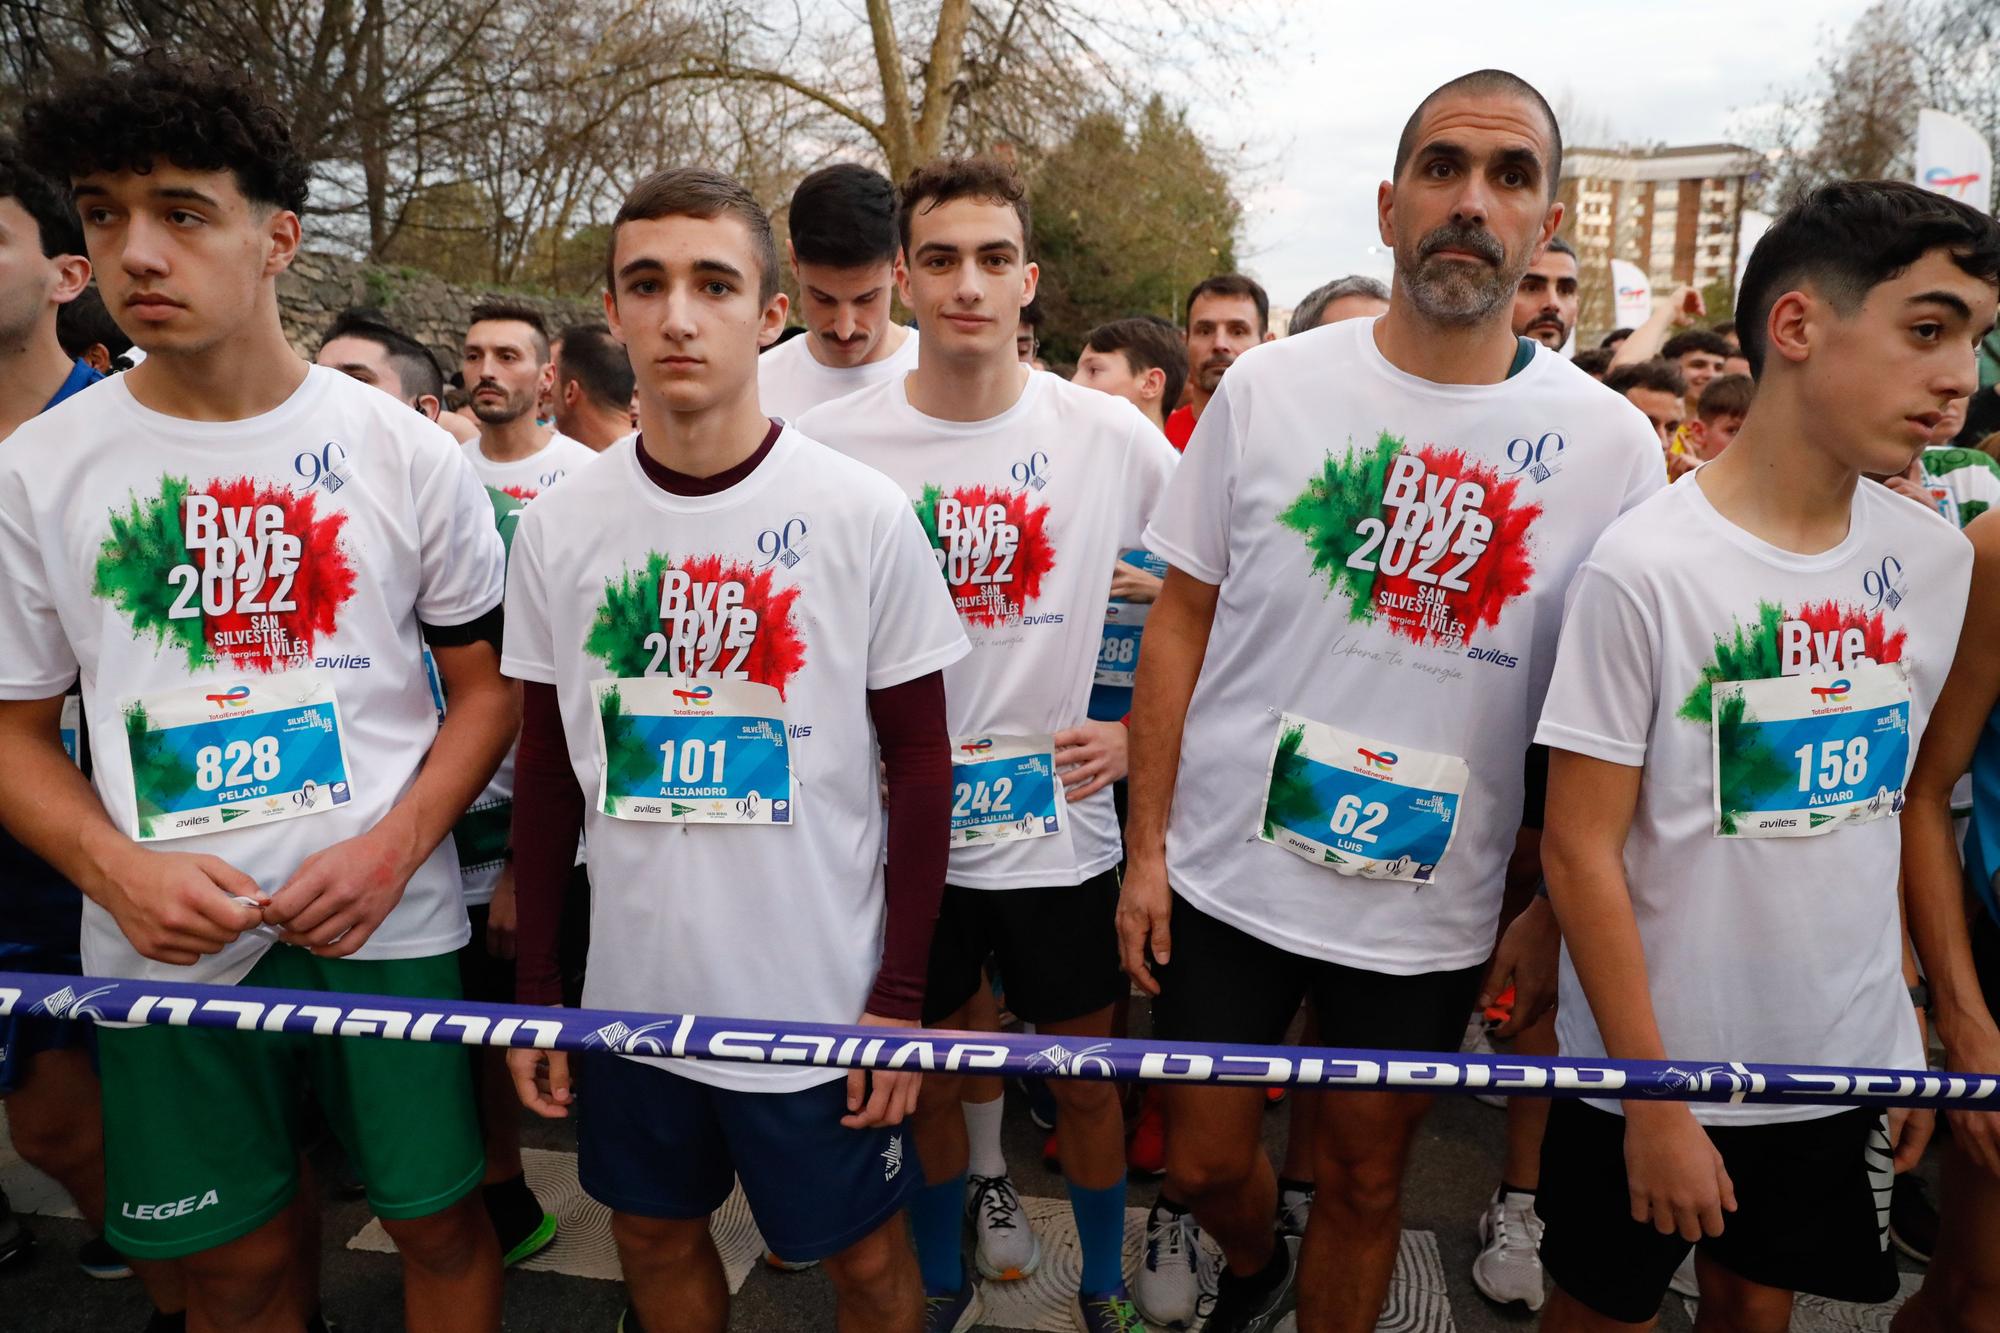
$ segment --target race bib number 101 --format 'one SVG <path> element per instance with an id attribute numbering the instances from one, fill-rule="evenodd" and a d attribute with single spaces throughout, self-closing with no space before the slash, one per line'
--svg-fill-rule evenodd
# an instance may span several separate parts
<path id="1" fill-rule="evenodd" d="M 1716 836 L 1758 838 L 1812 836 L 1901 812 L 1910 761 L 1910 697 L 1907 677 L 1900 665 L 1859 664 L 1842 672 L 1716 683 L 1712 690 L 1712 766 Z"/>
<path id="2" fill-rule="evenodd" d="M 613 818 L 652 822 L 790 825 L 796 816 L 784 701 L 773 686 L 713 678 L 645 677 L 593 682 L 599 724 L 600 782 L 597 796 L 600 808 Z"/>
<path id="3" fill-rule="evenodd" d="M 955 847 L 1049 836 L 1061 831 L 1063 799 L 1055 778 L 1052 736 L 991 736 L 953 738 L 953 798 L 949 846 Z"/>
<path id="4" fill-rule="evenodd" d="M 267 679 L 196 687 L 128 701 L 123 712 L 132 773 L 136 836 L 142 841 L 163 840 L 326 812 L 352 799 L 338 708 L 332 684 L 309 672 L 286 672 Z"/>
<path id="5" fill-rule="evenodd" d="M 1449 849 L 1470 772 L 1464 759 L 1385 744 L 1304 718 L 1283 713 L 1272 753 L 1261 837 L 1303 858 L 1351 877 L 1429 883 Z"/>

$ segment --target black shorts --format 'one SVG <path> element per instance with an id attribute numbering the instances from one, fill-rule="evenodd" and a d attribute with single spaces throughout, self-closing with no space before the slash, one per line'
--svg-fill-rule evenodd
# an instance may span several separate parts
<path id="1" fill-rule="evenodd" d="M 1175 892 L 1170 913 L 1171 964 L 1153 966 L 1162 990 L 1154 1008 L 1156 1034 L 1169 1040 L 1280 1044 L 1303 999 L 1311 997 L 1319 1024 L 1319 1043 L 1331 1047 L 1442 1052 L 1458 1051 L 1484 970 L 1483 964 L 1459 970 L 1405 975 L 1375 972 L 1289 952 L 1211 916 Z"/>
<path id="2" fill-rule="evenodd" d="M 1074 886 L 991 890 L 946 885 L 930 951 L 923 1015 L 926 1025 L 935 1025 L 964 1007 L 981 984 L 981 972 L 989 957 L 995 962 L 1009 1009 L 1025 1021 L 1039 1025 L 1069 1021 L 1115 1004 L 1128 987 L 1119 960 L 1115 918 L 1121 886 L 1115 868 Z"/>
<path id="3" fill-rule="evenodd" d="M 498 958 L 487 950 L 488 904 L 474 904 L 467 907 L 472 937 L 457 955 L 463 998 L 484 1003 L 513 1003 L 515 999 L 515 964 L 513 960 Z"/>
<path id="4" fill-rule="evenodd" d="M 1710 1259 L 1750 1282 L 1846 1302 L 1879 1303 L 1895 1295 L 1900 1285 L 1886 1230 L 1894 1171 L 1884 1115 L 1875 1109 L 1858 1108 L 1806 1121 L 1708 1128 L 1733 1185 L 1739 1209 L 1725 1216 L 1723 1233 L 1698 1242 Z M 1566 1099 L 1553 1107 L 1544 1139 L 1536 1210 L 1546 1227 L 1540 1253 L 1547 1272 L 1568 1294 L 1606 1318 L 1639 1324 L 1653 1318 L 1692 1243 L 1631 1219 L 1622 1116 Z"/>

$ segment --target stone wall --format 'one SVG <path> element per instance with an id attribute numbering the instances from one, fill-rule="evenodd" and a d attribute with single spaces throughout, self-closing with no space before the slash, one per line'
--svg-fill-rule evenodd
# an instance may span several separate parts
<path id="1" fill-rule="evenodd" d="M 336 314 L 355 305 L 382 309 L 393 324 L 431 348 L 448 376 L 458 364 L 469 309 L 489 292 L 451 283 L 419 270 L 368 265 L 325 253 L 301 252 L 277 284 L 281 316 L 286 336 L 304 356 L 316 353 L 322 332 Z M 601 304 L 507 291 L 508 298 L 530 304 L 544 315 L 552 333 L 571 323 L 603 319 Z"/>

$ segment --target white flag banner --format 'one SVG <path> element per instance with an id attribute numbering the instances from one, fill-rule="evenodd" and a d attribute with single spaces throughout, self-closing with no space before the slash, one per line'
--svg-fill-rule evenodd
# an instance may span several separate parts
<path id="1" fill-rule="evenodd" d="M 1744 276 L 1750 257 L 1758 243 L 1774 221 L 1773 216 L 1757 210 L 1745 208 L 1739 215 L 1737 244 L 1737 256 L 1734 277 L 1734 290 L 1740 294 Z"/>
<path id="2" fill-rule="evenodd" d="M 1958 116 L 1927 108 L 1919 111 L 1916 160 L 1916 182 L 1926 188 L 1968 204 L 1982 212 L 1990 212 L 1992 189 L 1992 149 L 1975 127 Z"/>
<path id="3" fill-rule="evenodd" d="M 1652 312 L 1652 293 L 1649 278 L 1637 265 L 1625 260 L 1613 258 L 1610 263 L 1615 299 L 1615 327 L 1635 328 L 1644 323 Z"/>

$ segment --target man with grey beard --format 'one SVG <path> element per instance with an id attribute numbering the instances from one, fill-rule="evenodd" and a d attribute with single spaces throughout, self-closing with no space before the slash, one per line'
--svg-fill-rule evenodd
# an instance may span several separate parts
<path id="1" fill-rule="evenodd" d="M 1326 1047 L 1455 1052 L 1473 1006 L 1513 982 L 1518 996 L 1504 1035 L 1534 1020 L 1552 1000 L 1556 930 L 1546 899 L 1533 899 L 1494 950 L 1509 859 L 1526 805 L 1524 762 L 1554 653 L 1564 591 L 1598 536 L 1625 509 L 1665 486 L 1660 451 L 1642 415 L 1543 346 L 1511 332 L 1514 293 L 1561 223 L 1559 130 L 1543 96 L 1512 73 L 1483 69 L 1440 86 L 1411 115 L 1378 198 L 1379 232 L 1396 257 L 1388 312 L 1246 350 L 1219 382 L 1143 541 L 1170 566 L 1144 640 L 1131 728 L 1131 803 L 1119 925 L 1125 968 L 1155 1003 L 1156 1030 L 1165 1040 L 1278 1043 L 1304 995 L 1313 997 Z M 1276 1182 L 1260 1144 L 1262 1089 L 1169 1084 L 1168 1186 L 1219 1244 L 1227 1263 L 1208 1330 L 1265 1333 L 1296 1303 L 1300 1333 L 1373 1330 L 1395 1266 L 1403 1169 L 1428 1097 L 1323 1091 L 1314 1151 L 1318 1190 L 1302 1242 L 1275 1234 Z M 1539 1239 L 1531 1193 L 1497 1197 L 1481 1226 L 1530 1251 Z"/>

